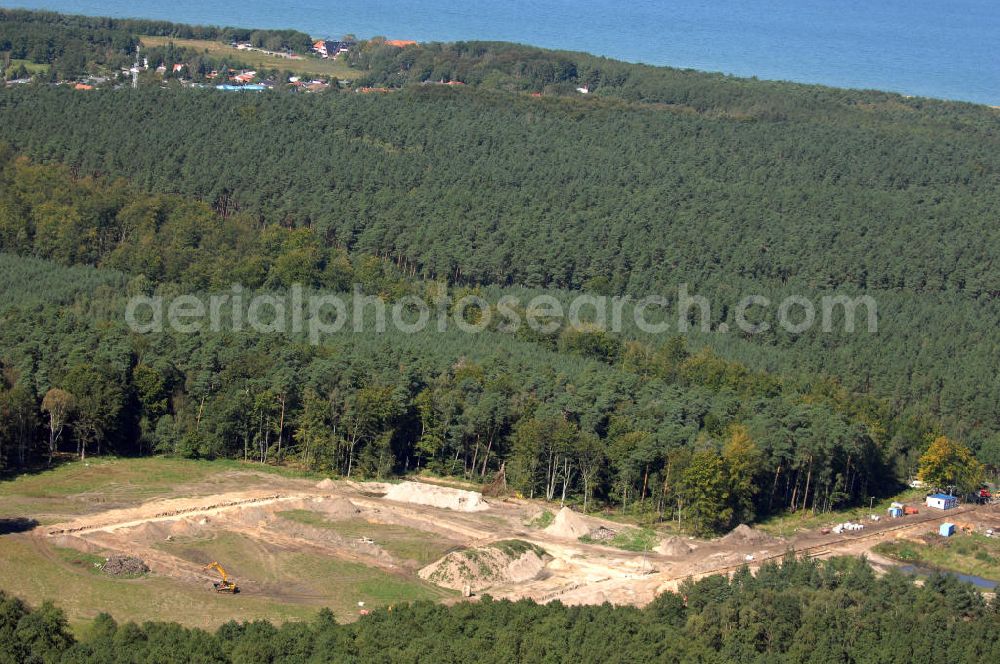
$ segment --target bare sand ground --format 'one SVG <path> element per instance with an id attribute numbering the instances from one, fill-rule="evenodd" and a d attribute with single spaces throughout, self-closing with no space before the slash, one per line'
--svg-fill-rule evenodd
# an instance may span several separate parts
<path id="1" fill-rule="evenodd" d="M 341 481 L 320 482 L 271 477 L 249 489 L 234 489 L 235 482 L 218 482 L 216 493 L 207 493 L 204 487 L 191 487 L 193 495 L 100 511 L 36 529 L 31 535 L 42 547 L 52 545 L 102 553 L 117 552 L 141 557 L 154 573 L 185 583 L 209 586 L 214 573 L 204 571 L 206 543 L 239 543 L 240 559 L 228 562 L 245 592 L 320 605 L 329 598 L 308 581 L 274 583 L 276 567 L 291 554 L 305 554 L 341 565 L 364 565 L 416 581 L 421 566 L 410 549 L 420 543 L 443 553 L 468 550 L 487 551 L 488 564 L 475 565 L 478 553 L 471 554 L 468 574 L 476 592 L 512 599 L 529 598 L 542 602 L 558 600 L 566 604 L 613 603 L 643 605 L 662 591 L 675 589 L 686 579 L 731 572 L 745 564 L 753 568 L 794 551 L 803 556 L 869 555 L 874 545 L 888 539 L 913 537 L 934 529 L 945 519 L 995 527 L 1000 524 L 1000 507 L 965 507 L 945 513 L 931 513 L 868 524 L 864 531 L 837 535 L 812 532 L 784 541 L 745 527 L 717 540 L 667 539 L 651 552 L 635 553 L 577 539 L 598 526 L 620 529 L 622 525 L 565 511 L 545 530 L 526 525 L 545 505 L 533 500 L 486 498 L 448 487 L 410 482 L 403 485 Z M 543 548 L 546 554 L 540 563 L 518 554 L 505 562 L 489 546 L 505 540 L 522 540 Z M 389 546 L 389 529 L 402 530 L 411 540 Z M 342 524 L 359 524 L 368 535 L 349 537 Z M 454 571 L 445 585 L 459 587 Z M 892 563 L 875 556 L 874 562 L 883 567 Z"/>

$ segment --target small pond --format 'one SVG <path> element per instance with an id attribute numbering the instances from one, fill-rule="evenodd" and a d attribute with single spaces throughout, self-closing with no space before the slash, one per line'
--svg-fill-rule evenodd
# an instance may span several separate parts
<path id="1" fill-rule="evenodd" d="M 954 576 L 961 580 L 972 584 L 978 588 L 990 591 L 996 590 L 1000 582 L 977 576 L 960 573 L 949 570 L 935 568 L 923 565 L 905 564 L 897 566 L 902 573 L 918 576 L 928 576 L 936 572 Z"/>

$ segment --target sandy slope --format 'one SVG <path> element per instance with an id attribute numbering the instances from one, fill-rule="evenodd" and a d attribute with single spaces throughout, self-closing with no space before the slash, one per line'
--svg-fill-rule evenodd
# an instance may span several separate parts
<path id="1" fill-rule="evenodd" d="M 153 501 L 129 508 L 107 510 L 36 530 L 34 536 L 50 543 L 92 551 L 129 553 L 143 558 L 154 573 L 186 583 L 208 584 L 213 575 L 201 569 L 205 562 L 175 543 L 210 539 L 224 533 L 241 538 L 247 555 L 240 581 L 245 590 L 279 598 L 298 597 L 321 604 L 325 598 L 306 583 L 282 586 L 256 579 L 253 570 L 264 577 L 287 553 L 308 553 L 345 564 L 359 564 L 415 579 L 417 569 L 379 542 L 380 527 L 403 527 L 451 551 L 420 575 L 455 589 L 465 584 L 455 573 L 455 561 L 464 561 L 462 550 L 472 548 L 484 574 L 471 585 L 494 596 L 580 604 L 610 602 L 643 605 L 663 590 L 674 589 L 682 580 L 779 559 L 791 548 L 805 555 L 824 557 L 841 554 L 865 554 L 880 541 L 927 531 L 946 518 L 955 519 L 961 511 L 879 523 L 857 534 L 836 536 L 813 533 L 788 541 L 776 539 L 744 526 L 713 542 L 671 538 L 647 554 L 622 551 L 599 544 L 579 542 L 579 537 L 608 522 L 563 509 L 544 531 L 525 525 L 539 512 L 540 502 L 510 499 L 486 501 L 473 492 L 414 482 L 396 484 L 322 481 L 319 485 L 302 480 L 269 481 L 267 488 L 226 491 L 211 495 Z M 540 546 L 547 555 L 510 558 L 498 556 L 488 544 L 515 538 Z M 322 525 L 322 521 L 336 522 L 370 523 L 371 538 L 348 538 Z M 999 519 L 1000 507 L 961 510 L 963 518 Z M 315 514 L 320 523 L 298 522 L 278 515 L 290 509 Z"/>

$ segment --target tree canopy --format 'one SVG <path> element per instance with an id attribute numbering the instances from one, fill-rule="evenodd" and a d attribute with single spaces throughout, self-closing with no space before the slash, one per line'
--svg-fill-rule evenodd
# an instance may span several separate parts
<path id="1" fill-rule="evenodd" d="M 754 575 L 744 568 L 731 577 L 715 576 L 683 584 L 678 593 L 665 592 L 643 609 L 627 606 L 566 606 L 556 601 L 543 606 L 527 600 L 514 602 L 484 598 L 448 606 L 424 602 L 379 609 L 351 624 L 338 624 L 326 609 L 311 620 L 275 626 L 266 621 L 227 623 L 213 632 L 166 623 L 120 623 L 108 614 L 100 614 L 89 629 L 77 638 L 70 634 L 62 612 L 50 603 L 34 609 L 0 592 L 0 652 L 11 661 L 82 662 L 200 662 L 427 661 L 530 662 L 637 661 L 745 663 L 768 662 L 884 662 L 906 664 L 995 661 L 1000 654 L 1000 622 L 996 605 L 952 576 L 935 575 L 919 586 L 896 571 L 877 578 L 865 561 L 841 558 L 823 562 L 788 559 L 781 564 L 767 563 Z"/>
<path id="2" fill-rule="evenodd" d="M 996 110 L 885 94 L 743 80 L 502 44 L 394 46 L 372 39 L 350 53 L 372 85 L 390 85 L 397 92 L 239 95 L 167 85 L 82 92 L 55 85 L 13 86 L 0 92 L 0 196 L 0 267 L 5 297 L 0 310 L 0 442 L 4 464 L 15 469 L 46 461 L 58 450 L 238 457 L 375 477 L 423 468 L 485 480 L 505 464 L 517 489 L 532 495 L 650 511 L 707 532 L 788 509 L 826 510 L 893 491 L 918 471 L 918 460 L 940 434 L 962 443 L 994 469 L 1000 424 L 1000 317 L 995 260 L 1000 204 Z M 230 291 L 235 283 L 250 296 L 300 287 L 373 296 L 390 305 L 408 296 L 482 296 L 493 322 L 482 333 L 334 334 L 314 344 L 303 334 L 282 337 L 250 329 L 135 335 L 122 321 L 127 296 Z M 678 306 L 684 292 L 706 297 L 711 305 L 686 312 L 692 324 L 654 335 L 631 323 L 609 332 L 595 320 L 510 332 L 500 326 L 502 299 L 546 294 L 565 304 L 578 294 L 628 295 L 634 300 L 655 293 Z M 877 305 L 878 330 L 845 327 L 846 306 L 832 316 L 833 329 L 736 331 L 737 302 L 750 293 L 769 300 L 872 297 Z M 49 30 L 91 33 L 90 65 L 108 48 L 128 55 L 127 32 L 247 39 L 240 31 L 10 11 L 0 27 L 36 46 Z"/>

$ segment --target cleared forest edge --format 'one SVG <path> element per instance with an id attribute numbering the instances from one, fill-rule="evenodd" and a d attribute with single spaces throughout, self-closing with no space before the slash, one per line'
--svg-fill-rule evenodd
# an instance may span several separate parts
<path id="1" fill-rule="evenodd" d="M 474 597 L 486 592 L 495 597 L 575 604 L 617 603 L 641 606 L 685 580 L 780 560 L 792 550 L 803 556 L 867 555 L 876 544 L 935 531 L 939 521 L 956 518 L 985 527 L 1000 525 L 1000 507 L 965 507 L 944 513 L 869 524 L 862 532 L 838 535 L 810 531 L 783 540 L 744 526 L 715 540 L 698 540 L 660 531 L 654 545 L 643 551 L 619 549 L 594 533 L 627 532 L 636 528 L 563 508 L 543 527 L 533 517 L 554 507 L 540 501 L 511 498 L 493 498 L 487 506 L 466 500 L 475 493 L 412 481 L 404 485 L 370 482 L 263 477 L 249 472 L 230 472 L 174 489 L 173 497 L 94 513 L 7 537 L 32 542 L 39 560 L 57 564 L 84 588 L 96 582 L 93 572 L 80 564 L 66 565 L 67 551 L 78 551 L 77 559 L 132 555 L 145 561 L 151 571 L 140 578 L 114 579 L 101 574 L 104 583 L 157 586 L 157 593 L 210 593 L 213 574 L 203 566 L 218 559 L 241 587 L 240 602 L 252 601 L 287 607 L 336 606 L 339 620 L 357 617 L 359 600 L 368 608 L 424 598 L 449 602 L 468 590 Z M 409 498 L 409 503 L 388 498 L 393 487 Z M 156 619 L 158 608 L 151 604 L 147 618 Z M 233 603 L 233 616 L 240 616 L 240 605 Z M 219 492 L 205 496 L 206 486 Z M 262 488 L 246 489 L 248 482 Z"/>

